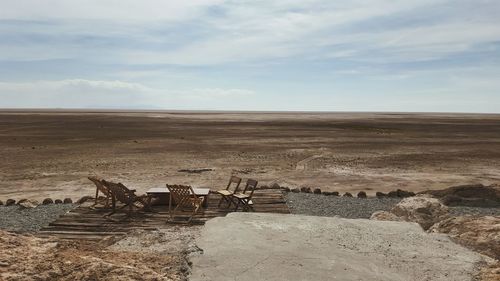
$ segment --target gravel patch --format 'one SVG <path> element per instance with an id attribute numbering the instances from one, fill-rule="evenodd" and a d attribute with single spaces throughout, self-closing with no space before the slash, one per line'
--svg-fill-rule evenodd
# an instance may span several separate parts
<path id="1" fill-rule="evenodd" d="M 293 193 L 289 192 L 284 195 L 291 213 L 295 214 L 299 214 L 319 216 L 337 216 L 345 218 L 369 218 L 373 212 L 383 210 L 388 211 L 395 205 L 400 202 L 401 199 L 397 198 L 368 198 L 364 199 L 333 196 L 327 196 L 304 193 Z"/>
<path id="2" fill-rule="evenodd" d="M 0 206 L 0 229 L 2 229 L 13 232 L 38 232 L 43 226 L 47 226 L 49 223 L 54 221 L 61 215 L 76 207 L 76 204 L 53 204 L 51 205 L 40 205 L 35 208 L 27 209 L 21 207 L 17 205 L 11 206 Z"/>
<path id="3" fill-rule="evenodd" d="M 337 216 L 345 218 L 370 218 L 371 214 L 377 211 L 388 211 L 403 199 L 397 198 L 371 198 L 363 199 L 352 197 L 325 196 L 306 193 L 294 193 L 290 192 L 285 194 L 285 199 L 292 214 L 299 214 L 319 216 Z M 455 216 L 473 215 L 476 216 L 500 216 L 500 208 L 488 208 L 474 207 L 457 206 L 453 207 L 449 207 L 450 215 Z"/>
<path id="4" fill-rule="evenodd" d="M 458 207 L 449 207 L 450 214 L 453 216 L 473 215 L 474 216 L 500 216 L 500 208 L 492 208 L 470 207 L 464 207 L 460 206 Z"/>

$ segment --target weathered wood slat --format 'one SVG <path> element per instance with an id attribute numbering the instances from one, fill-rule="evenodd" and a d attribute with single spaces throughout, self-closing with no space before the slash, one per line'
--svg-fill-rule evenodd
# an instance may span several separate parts
<path id="1" fill-rule="evenodd" d="M 40 237 L 57 237 L 61 239 L 74 240 L 74 239 L 97 240 L 113 236 L 123 236 L 130 231 L 136 229 L 150 230 L 168 227 L 169 225 L 184 224 L 182 220 L 182 216 L 189 216 L 190 212 L 180 212 L 178 221 L 169 221 L 169 214 L 167 206 L 154 206 L 154 212 L 134 212 L 131 218 L 127 218 L 124 213 L 119 211 L 111 216 L 105 216 L 110 213 L 110 209 L 94 208 L 83 205 L 63 215 L 55 221 L 43 228 L 37 235 Z M 280 190 L 259 190 L 254 193 L 253 200 L 253 207 L 256 212 L 283 213 L 290 213 Z M 194 217 L 193 224 L 204 224 L 207 220 L 217 217 L 225 216 L 228 213 L 233 211 L 233 208 L 217 208 L 220 198 L 216 195 L 210 194 L 208 207 Z"/>

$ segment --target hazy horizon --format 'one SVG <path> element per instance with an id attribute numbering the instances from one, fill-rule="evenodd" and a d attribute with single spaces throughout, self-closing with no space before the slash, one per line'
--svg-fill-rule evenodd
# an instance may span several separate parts
<path id="1" fill-rule="evenodd" d="M 358 0 L 354 1 L 296 0 L 255 1 L 250 3 L 243 1 L 205 0 L 175 2 L 156 0 L 124 0 L 118 5 L 112 0 L 38 1 L 32 0 L 0 1 L 0 108 L 55 108 L 141 110 L 193 110 L 339 112 L 389 112 L 500 113 L 500 2 L 463 0 L 418 1 Z"/>

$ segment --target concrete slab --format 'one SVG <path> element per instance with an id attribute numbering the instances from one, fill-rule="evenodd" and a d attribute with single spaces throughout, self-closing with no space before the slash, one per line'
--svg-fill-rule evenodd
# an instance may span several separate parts
<path id="1" fill-rule="evenodd" d="M 415 223 L 343 219 L 339 218 L 253 213 L 233 213 L 225 217 L 208 221 L 196 243 L 205 253 L 192 257 L 193 265 L 191 280 L 242 280 L 344 280 L 399 280 L 471 280 L 476 271 L 476 265 L 483 257 L 452 242 L 445 236 L 437 234 L 427 234 Z"/>

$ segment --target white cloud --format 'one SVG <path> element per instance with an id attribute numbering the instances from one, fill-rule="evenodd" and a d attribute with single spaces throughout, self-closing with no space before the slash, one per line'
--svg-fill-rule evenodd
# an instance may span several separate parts
<path id="1" fill-rule="evenodd" d="M 253 91 L 242 89 L 201 88 L 178 90 L 154 88 L 137 83 L 118 81 L 105 81 L 78 79 L 66 79 L 68 80 L 24 82 L 19 83 L 7 82 L 0 82 L 0 108 L 17 107 L 17 108 L 30 107 L 54 108 L 58 107 L 71 108 L 111 108 L 115 107 L 126 108 L 171 108 L 181 106 L 188 107 L 193 104 L 203 109 L 203 103 L 208 102 L 216 105 L 222 99 L 237 99 L 254 95 Z"/>

